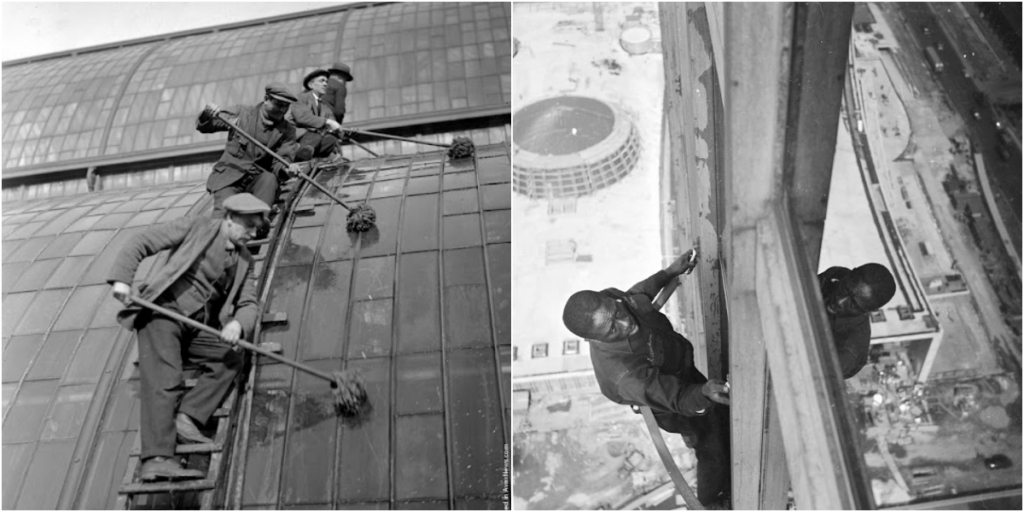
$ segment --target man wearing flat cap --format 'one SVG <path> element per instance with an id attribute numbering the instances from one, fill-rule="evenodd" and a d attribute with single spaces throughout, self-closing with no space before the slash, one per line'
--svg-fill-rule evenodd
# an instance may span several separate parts
<path id="1" fill-rule="evenodd" d="M 117 314 L 120 325 L 137 331 L 140 383 L 142 480 L 203 478 L 203 472 L 183 468 L 175 457 L 176 440 L 185 443 L 211 443 L 197 425 L 205 425 L 227 395 L 242 364 L 242 358 L 233 346 L 238 340 L 252 335 L 258 313 L 256 281 L 252 271 L 252 257 L 245 244 L 253 238 L 270 207 L 250 193 L 240 193 L 224 199 L 226 218 L 186 217 L 153 227 L 128 239 L 115 260 L 109 279 L 113 296 L 128 307 Z M 130 294 L 136 271 L 142 260 L 163 251 L 169 253 L 166 262 L 137 288 L 139 297 L 216 329 L 221 336 L 214 336 L 158 313 L 131 304 Z M 183 377 L 183 356 L 201 365 L 202 372 L 194 388 L 185 391 Z"/>
<path id="2" fill-rule="evenodd" d="M 327 70 L 330 75 L 328 80 L 323 102 L 329 107 L 338 123 L 342 123 L 346 112 L 347 83 L 353 80 L 350 67 L 346 63 L 338 62 Z"/>
<path id="3" fill-rule="evenodd" d="M 308 73 L 303 80 L 304 91 L 298 95 L 297 100 L 290 108 L 289 117 L 294 123 L 296 127 L 298 140 L 301 146 L 309 146 L 313 148 L 313 156 L 318 159 L 332 154 L 338 141 L 337 137 L 330 133 L 340 131 L 341 125 L 334 118 L 333 112 L 323 101 L 327 85 L 329 73 L 321 68 Z"/>
<path id="4" fill-rule="evenodd" d="M 223 154 L 215 165 L 207 183 L 207 188 L 214 198 L 213 218 L 221 218 L 224 214 L 223 202 L 229 197 L 244 192 L 250 193 L 268 205 L 273 205 L 277 198 L 280 174 L 300 172 L 297 164 L 286 166 L 236 132 L 218 114 L 223 114 L 240 128 L 289 161 L 293 161 L 298 147 L 295 127 L 285 118 L 290 106 L 296 101 L 296 97 L 287 86 L 279 82 L 272 82 L 266 86 L 264 101 L 254 105 L 237 105 L 222 110 L 215 104 L 207 104 L 197 120 L 197 130 L 202 133 L 229 131 L 228 140 Z"/>

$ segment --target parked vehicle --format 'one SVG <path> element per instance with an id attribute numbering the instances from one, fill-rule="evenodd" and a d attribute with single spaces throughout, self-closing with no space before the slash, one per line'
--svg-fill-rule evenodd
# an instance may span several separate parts
<path id="1" fill-rule="evenodd" d="M 985 458 L 984 461 L 985 466 L 990 470 L 1003 469 L 1012 467 L 1014 462 L 1005 455 L 998 454 L 993 456 Z"/>

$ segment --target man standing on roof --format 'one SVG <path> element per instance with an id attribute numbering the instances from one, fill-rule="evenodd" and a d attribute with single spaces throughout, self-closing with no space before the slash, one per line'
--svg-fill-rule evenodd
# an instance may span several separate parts
<path id="1" fill-rule="evenodd" d="M 284 118 L 296 98 L 287 86 L 279 82 L 272 82 L 266 86 L 264 101 L 254 105 L 238 105 L 222 110 L 215 104 L 207 104 L 197 120 L 197 130 L 202 133 L 229 131 L 228 140 L 223 154 L 215 165 L 207 183 L 207 190 L 214 196 L 213 218 L 221 218 L 224 214 L 223 202 L 229 197 L 243 192 L 250 193 L 268 205 L 274 205 L 278 196 L 279 174 L 300 172 L 298 164 L 285 165 L 233 130 L 231 126 L 217 115 L 222 113 L 247 133 L 289 161 L 293 160 L 297 149 L 295 127 Z"/>
<path id="2" fill-rule="evenodd" d="M 290 108 L 289 117 L 296 125 L 298 141 L 300 145 L 313 147 L 313 157 L 320 158 L 329 156 L 335 149 L 339 139 L 330 133 L 340 131 L 341 127 L 340 123 L 334 120 L 334 115 L 330 108 L 323 101 L 327 87 L 329 73 L 325 70 L 317 69 L 308 74 L 303 80 L 304 92 L 300 93 L 297 100 Z"/>
<path id="3" fill-rule="evenodd" d="M 730 485 L 727 425 L 715 412 L 715 403 L 729 405 L 728 386 L 724 381 L 708 380 L 694 365 L 692 344 L 674 329 L 666 316 L 658 311 L 653 303 L 658 293 L 674 279 L 696 266 L 689 251 L 664 269 L 636 284 L 625 292 L 611 287 L 600 292 L 587 290 L 574 293 L 565 304 L 562 321 L 570 331 L 588 341 L 596 379 L 603 394 L 614 403 L 650 407 L 660 428 L 682 434 L 689 445 L 695 449 L 698 462 L 698 498 L 705 506 L 727 499 Z"/>
<path id="4" fill-rule="evenodd" d="M 232 345 L 240 339 L 252 335 L 259 309 L 251 256 L 245 244 L 254 236 L 269 208 L 263 201 L 248 193 L 240 193 L 225 199 L 226 218 L 187 217 L 153 227 L 130 238 L 118 254 L 109 278 L 113 296 L 128 307 L 117 314 L 119 323 L 138 332 L 141 416 L 142 480 L 203 478 L 202 471 L 182 468 L 175 456 L 176 439 L 186 443 L 213 443 L 196 425 L 205 425 L 227 395 L 242 364 L 242 359 Z M 221 331 L 219 338 L 163 315 L 133 305 L 129 297 L 136 270 L 143 259 L 166 249 L 170 255 L 166 264 L 139 286 L 139 297 Z M 185 391 L 182 359 L 185 354 L 202 367 L 203 372 L 192 389 Z"/>
<path id="5" fill-rule="evenodd" d="M 893 276 L 887 268 L 877 263 L 869 263 L 851 270 L 844 267 L 831 267 L 818 275 L 821 291 L 844 379 L 852 378 L 867 364 L 870 348 L 871 330 L 869 313 L 882 307 L 892 299 L 896 291 L 896 284 Z"/>
<path id="6" fill-rule="evenodd" d="M 340 124 L 342 123 L 346 112 L 347 83 L 353 80 L 350 67 L 346 63 L 338 62 L 326 71 L 330 73 L 323 101 L 333 113 L 335 120 Z"/>

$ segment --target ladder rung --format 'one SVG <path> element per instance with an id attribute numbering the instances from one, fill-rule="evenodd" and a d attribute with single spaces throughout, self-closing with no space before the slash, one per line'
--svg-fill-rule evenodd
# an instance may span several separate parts
<path id="1" fill-rule="evenodd" d="M 175 454 L 198 454 L 213 453 L 222 451 L 223 448 L 221 444 L 216 443 L 187 444 L 178 444 L 175 448 Z M 141 453 L 141 449 L 137 450 L 133 449 L 130 453 L 130 457 L 138 457 Z"/>
<path id="2" fill-rule="evenodd" d="M 161 481 L 147 483 L 141 482 L 124 485 L 120 488 L 119 493 L 124 494 L 142 494 L 168 492 L 176 492 L 195 491 L 211 489 L 215 488 L 216 482 L 212 479 L 195 480 Z"/>
<path id="3" fill-rule="evenodd" d="M 262 325 L 285 323 L 288 321 L 288 316 L 286 311 L 277 311 L 275 312 L 268 312 L 263 315 L 262 320 Z"/>

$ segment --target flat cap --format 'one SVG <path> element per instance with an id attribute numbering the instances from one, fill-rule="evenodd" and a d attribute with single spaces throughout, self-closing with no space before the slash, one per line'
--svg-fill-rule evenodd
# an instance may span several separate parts
<path id="1" fill-rule="evenodd" d="M 240 193 L 229 197 L 224 201 L 223 206 L 225 210 L 240 214 L 255 214 L 269 212 L 270 208 L 266 203 L 249 193 Z"/>
<path id="2" fill-rule="evenodd" d="M 273 98 L 290 103 L 294 103 L 298 100 L 296 96 L 288 86 L 280 82 L 271 82 L 266 85 L 265 91 L 267 95 Z"/>
<path id="3" fill-rule="evenodd" d="M 346 64 L 341 62 L 337 62 L 330 67 L 327 71 L 333 72 L 337 72 L 345 77 L 346 81 L 352 81 L 353 78 L 350 67 Z"/>
<path id="4" fill-rule="evenodd" d="M 304 77 L 303 82 L 303 86 L 306 91 L 310 90 L 308 83 L 315 78 L 321 76 L 329 79 L 329 72 L 325 70 L 321 69 L 315 69 Z"/>

